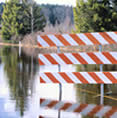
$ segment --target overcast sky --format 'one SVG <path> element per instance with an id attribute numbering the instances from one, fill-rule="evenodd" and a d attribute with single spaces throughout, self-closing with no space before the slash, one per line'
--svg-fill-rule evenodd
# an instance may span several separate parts
<path id="1" fill-rule="evenodd" d="M 75 6 L 76 0 L 35 0 L 37 3 L 42 4 L 42 3 L 47 4 L 47 3 L 52 4 L 57 4 L 68 5 L 72 6 L 71 5 Z M 5 0 L 0 0 L 0 2 L 5 2 Z"/>

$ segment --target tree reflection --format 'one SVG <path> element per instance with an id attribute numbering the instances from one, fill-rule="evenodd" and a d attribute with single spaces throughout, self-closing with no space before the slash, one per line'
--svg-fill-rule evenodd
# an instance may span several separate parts
<path id="1" fill-rule="evenodd" d="M 16 102 L 16 110 L 20 111 L 20 115 L 23 116 L 24 114 L 24 112 L 28 106 L 28 96 L 32 95 L 31 94 L 31 93 L 33 86 L 32 86 L 34 82 L 34 76 L 36 72 L 37 69 L 35 68 L 38 66 L 33 66 L 33 64 L 36 64 L 36 60 L 34 59 L 32 64 L 31 62 L 31 57 L 26 56 L 22 51 L 21 57 L 19 57 L 18 52 L 18 48 L 13 48 L 15 47 L 9 48 L 11 47 L 5 47 L 4 49 L 3 47 L 2 53 L 7 56 L 6 57 L 2 57 L 2 61 L 4 62 L 4 69 L 8 77 L 8 81 L 7 79 L 9 85 L 10 91 L 10 95 L 11 99 L 15 100 Z M 32 72 L 33 69 L 33 74 Z"/>

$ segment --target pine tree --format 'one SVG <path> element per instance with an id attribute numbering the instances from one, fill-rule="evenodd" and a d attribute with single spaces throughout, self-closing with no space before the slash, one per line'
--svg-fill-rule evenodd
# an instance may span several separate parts
<path id="1" fill-rule="evenodd" d="M 76 4 L 77 4 L 75 8 L 73 9 L 74 13 L 74 20 L 75 24 L 76 32 L 92 32 L 109 31 L 116 31 L 117 29 L 117 4 L 116 0 L 87 0 L 88 1 L 82 0 L 78 0 Z"/>
<path id="2" fill-rule="evenodd" d="M 10 40 L 12 36 L 16 36 L 16 38 L 19 34 L 20 30 L 21 30 L 23 25 L 22 24 L 20 21 L 19 12 L 21 10 L 21 6 L 19 5 L 19 1 L 17 0 L 10 0 L 4 5 L 4 9 L 2 17 L 3 21 L 2 22 L 2 38 L 5 40 Z"/>

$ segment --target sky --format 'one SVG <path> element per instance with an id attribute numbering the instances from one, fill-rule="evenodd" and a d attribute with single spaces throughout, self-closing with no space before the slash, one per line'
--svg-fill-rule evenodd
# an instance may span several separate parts
<path id="1" fill-rule="evenodd" d="M 75 6 L 76 0 L 35 0 L 36 2 L 40 4 L 44 3 L 45 4 L 49 3 L 50 4 L 54 4 L 67 5 L 72 6 L 70 5 Z M 0 2 L 5 2 L 5 0 L 0 0 Z"/>

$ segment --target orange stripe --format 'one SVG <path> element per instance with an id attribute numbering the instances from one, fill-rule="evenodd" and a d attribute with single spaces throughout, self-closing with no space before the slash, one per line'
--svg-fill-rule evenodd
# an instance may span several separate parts
<path id="1" fill-rule="evenodd" d="M 61 43 L 65 46 L 71 46 L 71 44 L 61 35 L 55 35 L 56 38 L 60 40 Z"/>
<path id="2" fill-rule="evenodd" d="M 75 83 L 63 72 L 58 73 L 63 77 L 66 82 L 71 83 Z"/>
<path id="3" fill-rule="evenodd" d="M 74 63 L 70 61 L 72 60 L 70 60 L 63 54 L 58 54 L 59 57 L 67 64 L 72 64 Z"/>
<path id="4" fill-rule="evenodd" d="M 39 65 L 46 65 L 39 59 L 38 59 Z"/>
<path id="5" fill-rule="evenodd" d="M 87 53 L 89 57 L 90 55 L 90 59 L 91 57 L 93 61 L 97 64 L 103 64 L 103 62 L 93 53 Z"/>
<path id="6" fill-rule="evenodd" d="M 90 83 L 81 75 L 81 74 L 77 72 L 73 72 L 73 73 L 78 79 L 79 80 L 83 83 L 86 84 Z"/>
<path id="7" fill-rule="evenodd" d="M 46 60 L 50 60 L 48 61 L 52 63 L 50 64 L 58 64 L 58 63 L 50 54 L 45 54 L 44 56 L 48 59 Z"/>
<path id="8" fill-rule="evenodd" d="M 42 46 L 38 41 L 37 44 L 39 47 L 43 47 Z"/>
<path id="9" fill-rule="evenodd" d="M 51 40 L 48 36 L 44 35 L 46 36 L 41 36 L 43 40 L 44 39 L 48 44 L 48 45 L 52 46 L 56 46 L 57 45 L 53 43 L 55 42 L 51 41 Z"/>
<path id="10" fill-rule="evenodd" d="M 61 83 L 50 73 L 45 73 L 47 77 L 48 75 L 48 77 L 52 82 L 57 83 Z"/>
<path id="11" fill-rule="evenodd" d="M 88 37 L 89 40 L 94 44 L 100 45 L 99 44 L 101 43 L 90 33 L 84 33 L 85 36 Z"/>
<path id="12" fill-rule="evenodd" d="M 100 83 L 105 83 L 93 72 L 88 72 L 88 73 L 96 82 L 102 84 Z"/>
<path id="13" fill-rule="evenodd" d="M 75 34 L 68 34 L 80 45 L 86 45 L 85 42 L 84 42 Z"/>
<path id="14" fill-rule="evenodd" d="M 110 44 L 115 44 L 116 42 L 105 32 L 100 32 L 99 34 Z"/>
<path id="15" fill-rule="evenodd" d="M 101 105 L 97 105 L 99 106 L 94 107 L 91 112 L 88 113 L 88 116 L 93 116 L 99 111 L 100 111 L 103 106 Z"/>
<path id="16" fill-rule="evenodd" d="M 40 83 L 46 83 L 42 78 L 41 76 L 40 79 Z"/>
<path id="17" fill-rule="evenodd" d="M 107 76 L 108 79 L 111 80 L 112 83 L 117 83 L 117 79 L 109 72 L 103 72 L 105 76 Z"/>
<path id="18" fill-rule="evenodd" d="M 70 103 L 65 103 L 63 107 L 60 108 L 60 110 L 65 110 L 69 108 L 72 104 Z"/>
<path id="19" fill-rule="evenodd" d="M 102 52 L 103 55 L 113 64 L 117 64 L 117 60 L 108 52 Z"/>
<path id="20" fill-rule="evenodd" d="M 80 104 L 82 105 L 78 106 L 79 107 L 75 109 L 74 112 L 80 112 L 88 106 L 88 104 Z"/>
<path id="21" fill-rule="evenodd" d="M 79 56 L 81 55 L 77 53 L 72 53 L 73 56 L 82 64 L 87 64 L 89 63 L 85 61 L 82 57 L 83 56 Z"/>
<path id="22" fill-rule="evenodd" d="M 58 102 L 56 101 L 52 101 L 46 106 L 50 108 L 51 108 L 55 106 Z"/>
<path id="23" fill-rule="evenodd" d="M 116 34 L 117 34 L 117 32 L 113 32 Z"/>
<path id="24" fill-rule="evenodd" d="M 46 99 L 40 99 L 40 104 L 42 104 L 45 100 Z"/>
<path id="25" fill-rule="evenodd" d="M 106 113 L 105 114 L 104 116 L 108 118 L 110 118 L 116 111 L 117 113 L 117 108 L 115 107 L 111 107 L 113 108 Z"/>

